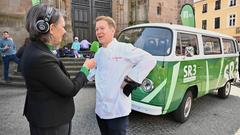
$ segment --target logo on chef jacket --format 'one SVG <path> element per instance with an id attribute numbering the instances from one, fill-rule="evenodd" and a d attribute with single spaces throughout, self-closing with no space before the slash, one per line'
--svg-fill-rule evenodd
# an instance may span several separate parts
<path id="1" fill-rule="evenodd" d="M 115 61 L 121 60 L 123 58 L 119 56 L 116 56 L 111 58 Z"/>

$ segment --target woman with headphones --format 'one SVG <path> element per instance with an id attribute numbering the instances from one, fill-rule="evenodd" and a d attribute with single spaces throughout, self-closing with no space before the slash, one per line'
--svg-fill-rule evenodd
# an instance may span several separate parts
<path id="1" fill-rule="evenodd" d="M 56 8 L 41 4 L 42 5 L 33 6 L 29 11 L 26 18 L 26 28 L 29 34 L 31 41 L 25 49 L 22 57 L 20 66 L 26 83 L 27 91 L 24 109 L 24 114 L 29 122 L 30 130 L 31 135 L 71 135 L 71 121 L 75 112 L 73 98 L 86 83 L 89 70 L 95 66 L 95 61 L 90 59 L 86 60 L 76 77 L 70 80 L 70 77 L 61 61 L 50 51 L 55 46 L 59 45 L 65 33 L 65 23 L 64 18 L 60 11 Z"/>

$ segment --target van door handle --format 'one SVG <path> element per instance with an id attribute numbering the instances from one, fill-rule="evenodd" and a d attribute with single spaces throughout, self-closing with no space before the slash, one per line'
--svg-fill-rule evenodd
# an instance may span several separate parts
<path id="1" fill-rule="evenodd" d="M 201 69 L 203 67 L 199 66 L 198 65 L 197 69 Z"/>

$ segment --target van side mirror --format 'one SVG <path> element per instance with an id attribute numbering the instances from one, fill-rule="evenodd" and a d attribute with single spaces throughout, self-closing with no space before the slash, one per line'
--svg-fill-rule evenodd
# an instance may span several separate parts
<path id="1" fill-rule="evenodd" d="M 194 48 L 191 46 L 187 46 L 185 49 L 185 56 L 190 57 L 192 57 L 194 54 Z"/>

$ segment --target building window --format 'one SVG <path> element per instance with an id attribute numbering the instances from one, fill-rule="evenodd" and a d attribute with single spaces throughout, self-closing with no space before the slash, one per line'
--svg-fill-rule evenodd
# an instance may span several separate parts
<path id="1" fill-rule="evenodd" d="M 158 7 L 157 5 L 157 15 L 161 15 L 161 5 L 160 3 Z"/>
<path id="2" fill-rule="evenodd" d="M 221 28 L 220 27 L 220 17 L 216 17 L 218 18 L 215 18 L 215 29 Z"/>
<path id="3" fill-rule="evenodd" d="M 235 6 L 236 4 L 236 0 L 229 0 L 229 6 Z"/>
<path id="4" fill-rule="evenodd" d="M 236 15 L 234 14 L 233 14 L 229 16 L 229 26 L 235 26 Z"/>
<path id="5" fill-rule="evenodd" d="M 202 29 L 205 29 L 206 31 L 207 27 L 207 20 L 202 20 Z"/>
<path id="6" fill-rule="evenodd" d="M 221 7 L 221 0 L 216 0 L 215 3 L 215 10 L 219 10 Z"/>
<path id="7" fill-rule="evenodd" d="M 206 13 L 207 11 L 207 4 L 203 4 L 202 13 Z"/>

